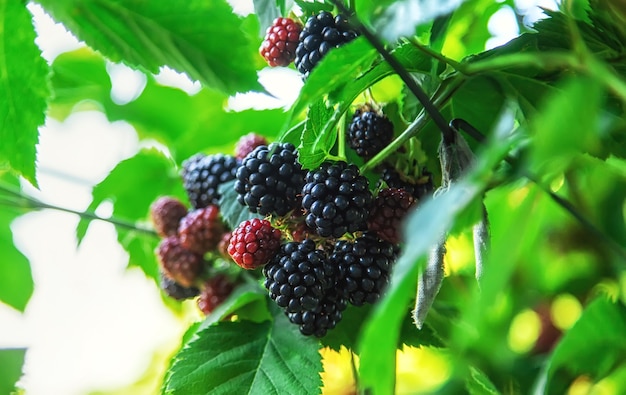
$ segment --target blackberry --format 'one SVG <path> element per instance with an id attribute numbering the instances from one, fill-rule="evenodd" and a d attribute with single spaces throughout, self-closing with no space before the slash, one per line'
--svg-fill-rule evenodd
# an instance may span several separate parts
<path id="1" fill-rule="evenodd" d="M 368 212 L 373 201 L 373 197 L 369 189 L 369 183 L 367 179 L 359 174 L 359 169 L 354 165 L 343 162 L 330 163 L 325 161 L 317 170 L 308 172 L 305 179 L 306 183 L 302 190 L 302 206 L 305 211 L 305 221 L 308 226 L 316 231 L 321 237 L 339 237 L 348 232 L 354 232 L 366 229 Z"/>
<path id="2" fill-rule="evenodd" d="M 390 143 L 393 138 L 393 124 L 384 114 L 380 114 L 374 111 L 371 107 L 366 105 L 361 108 L 356 110 L 350 123 L 347 136 L 349 145 L 359 156 L 367 160 L 372 158 Z"/>
<path id="3" fill-rule="evenodd" d="M 368 222 L 368 229 L 376 234 L 381 239 L 393 244 L 400 244 L 401 236 L 401 225 L 409 210 L 415 204 L 416 200 L 407 190 L 395 188 L 385 188 L 380 191 L 375 200 L 369 215 Z"/>
<path id="4" fill-rule="evenodd" d="M 434 187 L 432 178 L 432 174 L 425 169 L 422 170 L 422 176 L 416 180 L 410 179 L 402 175 L 395 168 L 389 167 L 385 167 L 382 172 L 381 178 L 389 188 L 397 188 L 406 190 L 414 197 L 419 200 L 426 196 L 432 194 Z"/>
<path id="5" fill-rule="evenodd" d="M 357 37 L 357 33 L 351 28 L 344 16 L 340 15 L 334 17 L 330 12 L 322 11 L 322 12 L 309 18 L 305 24 L 303 29 L 299 37 L 299 43 L 296 49 L 295 66 L 305 79 L 308 78 L 309 73 L 326 54 L 332 49 L 351 41 Z"/>
<path id="6" fill-rule="evenodd" d="M 281 246 L 280 250 L 263 269 L 265 280 L 264 285 L 273 300 L 288 313 L 311 312 L 319 308 L 327 291 L 335 285 L 337 272 L 334 267 L 330 265 L 327 255 L 321 250 L 317 249 L 315 243 L 308 239 L 301 242 L 289 242 Z"/>
<path id="7" fill-rule="evenodd" d="M 183 203 L 175 197 L 163 196 L 153 202 L 150 207 L 150 217 L 156 231 L 159 236 L 164 237 L 176 235 L 180 220 L 187 215 L 187 209 Z"/>
<path id="8" fill-rule="evenodd" d="M 193 286 L 189 287 L 185 287 L 177 283 L 173 280 L 168 277 L 162 272 L 160 274 L 160 286 L 163 291 L 170 297 L 176 300 L 183 300 L 192 298 L 198 295 L 200 291 L 197 287 Z"/>
<path id="9" fill-rule="evenodd" d="M 329 261 L 339 269 L 340 273 L 336 288 L 342 290 L 353 305 L 360 306 L 366 303 L 375 303 L 388 284 L 391 267 L 396 258 L 397 252 L 393 244 L 381 240 L 371 233 L 367 232 L 353 241 L 341 240 L 336 242 Z"/>
<path id="10" fill-rule="evenodd" d="M 223 154 L 205 155 L 200 153 L 191 157 L 183 162 L 181 175 L 183 179 L 183 183 L 191 204 L 194 209 L 203 208 L 211 204 L 219 204 L 219 200 L 220 196 L 217 188 L 224 183 L 234 179 L 237 169 L 241 162 L 232 156 Z"/>
<path id="11" fill-rule="evenodd" d="M 191 251 L 183 247 L 177 236 L 171 236 L 161 240 L 156 251 L 159 263 L 164 274 L 169 278 L 184 287 L 191 287 L 197 279 L 203 268 L 204 262 L 202 256 Z"/>
<path id="12" fill-rule="evenodd" d="M 327 331 L 334 328 L 343 317 L 343 311 L 347 306 L 348 300 L 337 291 L 333 289 L 328 291 L 319 304 L 317 308 L 301 312 L 287 313 L 288 319 L 293 323 L 299 325 L 299 329 L 302 334 L 306 336 L 311 336 L 322 337 L 326 335 Z"/>
<path id="13" fill-rule="evenodd" d="M 268 63 L 271 67 L 282 66 L 288 66 L 295 58 L 295 51 L 297 47 L 300 33 L 303 27 L 297 22 L 288 18 L 279 17 L 274 20 L 272 25 L 266 30 L 266 34 L 259 51 L 261 55 Z"/>
<path id="14" fill-rule="evenodd" d="M 239 138 L 236 144 L 235 149 L 235 157 L 240 160 L 242 160 L 251 152 L 257 147 L 263 145 L 268 145 L 267 139 L 263 136 L 259 135 L 255 133 L 251 132 Z"/>
<path id="15" fill-rule="evenodd" d="M 258 213 L 262 215 L 272 215 L 283 216 L 298 206 L 298 195 L 304 183 L 304 177 L 305 173 L 297 161 L 297 152 L 294 145 L 290 143 L 272 143 L 268 146 L 260 146 L 254 149 L 243 161 L 236 174 L 237 179 L 234 188 L 238 195 L 238 200 L 240 204 L 247 206 L 252 213 Z"/>
<path id="16" fill-rule="evenodd" d="M 205 315 L 209 315 L 216 308 L 224 302 L 233 291 L 235 285 L 229 278 L 229 277 L 223 274 L 219 274 L 207 280 L 204 285 L 199 297 L 197 300 L 197 304 L 199 308 Z"/>
<path id="17" fill-rule="evenodd" d="M 278 250 L 280 246 L 281 232 L 277 229 L 273 228 L 268 220 L 255 218 L 243 222 L 232 232 L 227 250 L 234 261 L 240 266 L 246 269 L 254 269 L 267 263 Z"/>
<path id="18" fill-rule="evenodd" d="M 218 206 L 214 205 L 209 205 L 206 207 L 194 210 L 188 213 L 185 217 L 181 219 L 178 231 L 180 240 L 182 246 L 191 251 L 199 254 L 203 254 L 216 248 L 224 232 L 224 226 L 221 220 Z"/>

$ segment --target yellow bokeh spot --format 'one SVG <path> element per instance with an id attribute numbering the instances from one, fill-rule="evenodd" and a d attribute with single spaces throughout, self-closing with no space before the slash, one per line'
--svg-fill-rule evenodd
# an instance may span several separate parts
<path id="1" fill-rule="evenodd" d="M 510 192 L 507 199 L 509 205 L 513 210 L 522 204 L 529 192 L 529 188 L 527 187 L 520 187 Z"/>
<path id="2" fill-rule="evenodd" d="M 458 272 L 474 264 L 474 250 L 472 239 L 466 234 L 460 234 L 455 236 L 450 236 L 446 241 L 446 254 L 444 258 L 444 266 L 445 274 L 448 275 Z"/>
<path id="3" fill-rule="evenodd" d="M 578 319 L 582 311 L 582 307 L 579 301 L 571 294 L 561 294 L 554 299 L 551 306 L 550 313 L 554 326 L 563 331 L 569 329 Z"/>
<path id="4" fill-rule="evenodd" d="M 322 395 L 349 395 L 357 393 L 353 373 L 352 360 L 352 355 L 350 351 L 342 346 L 339 352 L 333 350 L 329 348 L 324 348 L 320 350 L 322 357 L 323 370 L 321 377 L 323 382 Z M 354 356 L 354 363 L 358 368 L 358 357 Z"/>
<path id="5" fill-rule="evenodd" d="M 436 349 L 424 347 L 419 348 L 413 347 L 405 346 L 397 352 L 396 361 L 397 365 L 396 370 L 396 394 L 405 394 L 431 393 L 441 386 L 449 377 L 451 373 L 451 368 L 448 358 L 440 351 Z"/>
<path id="6" fill-rule="evenodd" d="M 567 395 L 588 395 L 590 392 L 593 385 L 590 379 L 586 376 L 580 376 L 575 380 L 573 381 L 568 390 Z"/>
<path id="7" fill-rule="evenodd" d="M 522 354 L 531 350 L 539 336 L 541 329 L 541 322 L 539 316 L 534 311 L 527 309 L 519 313 L 512 321 L 508 335 L 508 344 L 512 351 Z"/>

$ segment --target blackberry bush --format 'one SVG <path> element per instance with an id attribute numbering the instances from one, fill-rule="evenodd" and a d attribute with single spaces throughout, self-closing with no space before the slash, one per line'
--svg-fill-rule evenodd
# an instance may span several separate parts
<path id="1" fill-rule="evenodd" d="M 225 230 L 221 220 L 218 206 L 214 205 L 210 205 L 190 212 L 180 221 L 178 232 L 182 246 L 191 251 L 199 254 L 203 254 L 216 248 Z"/>
<path id="2" fill-rule="evenodd" d="M 294 145 L 289 143 L 272 143 L 268 146 L 260 146 L 254 149 L 243 161 L 236 174 L 235 190 L 238 194 L 238 201 L 243 205 L 247 206 L 251 212 L 263 215 L 276 215 L 281 216 L 285 215 L 298 206 L 298 196 L 304 183 L 304 172 L 297 160 L 297 152 Z"/>
<path id="3" fill-rule="evenodd" d="M 192 287 L 203 269 L 204 263 L 202 255 L 193 252 L 183 247 L 178 237 L 171 236 L 161 240 L 156 252 L 161 269 L 166 276 L 174 281 L 184 287 Z"/>
<path id="4" fill-rule="evenodd" d="M 401 225 L 409 210 L 415 204 L 416 200 L 407 190 L 395 188 L 386 188 L 379 191 L 369 215 L 368 222 L 368 229 L 373 232 L 381 239 L 393 244 L 398 244 L 401 240 Z"/>
<path id="5" fill-rule="evenodd" d="M 302 190 L 302 206 L 305 211 L 305 220 L 307 225 L 323 237 L 339 237 L 348 232 L 354 232 L 367 229 L 368 212 L 373 201 L 373 196 L 369 189 L 369 183 L 367 179 L 359 174 L 359 169 L 354 165 L 343 162 L 330 163 L 325 161 L 317 170 L 307 172 L 306 183 Z"/>
<path id="6" fill-rule="evenodd" d="M 277 229 L 273 228 L 269 221 L 262 219 L 255 218 L 243 222 L 234 230 L 232 231 L 227 250 L 234 261 L 240 266 L 246 269 L 254 269 L 267 263 L 270 259 L 278 250 L 280 246 L 281 232 Z"/>
<path id="7" fill-rule="evenodd" d="M 196 209 L 205 207 L 211 204 L 219 204 L 220 196 L 218 190 L 219 186 L 224 183 L 234 179 L 240 163 L 234 156 L 222 154 L 206 155 L 200 153 L 191 157 L 182 163 L 183 168 L 181 174 L 184 186 L 190 201 L 192 207 Z"/>
<path id="8" fill-rule="evenodd" d="M 173 236 L 177 234 L 180 220 L 187 215 L 188 209 L 181 201 L 176 198 L 167 196 L 161 196 L 150 205 L 150 218 L 158 235 L 162 237 Z"/>
<path id="9" fill-rule="evenodd" d="M 318 309 L 328 290 L 335 285 L 337 272 L 334 267 L 330 265 L 327 255 L 321 250 L 317 249 L 315 244 L 312 240 L 308 239 L 301 242 L 289 242 L 281 246 L 280 250 L 263 269 L 265 280 L 264 285 L 273 300 L 288 313 L 312 312 Z"/>
<path id="10" fill-rule="evenodd" d="M 297 47 L 300 34 L 302 27 L 299 23 L 289 18 L 278 17 L 274 20 L 272 25 L 266 30 L 266 34 L 259 51 L 261 55 L 268 63 L 271 67 L 282 66 L 288 66 L 295 58 L 295 52 Z"/>
<path id="11" fill-rule="evenodd" d="M 343 291 L 345 295 L 353 305 L 360 306 L 366 303 L 374 303 L 378 300 L 388 283 L 391 268 L 396 258 L 397 252 L 395 246 L 388 242 L 378 239 L 374 234 L 367 232 L 353 241 L 343 240 L 337 241 L 330 257 L 330 262 L 339 269 L 339 278 L 337 284 L 337 288 Z"/>
<path id="12" fill-rule="evenodd" d="M 370 106 L 366 105 L 356 110 L 349 125 L 347 137 L 349 146 L 360 156 L 367 160 L 371 159 L 392 141 L 394 132 L 392 123 L 386 116 L 373 110 Z"/>
<path id="13" fill-rule="evenodd" d="M 306 22 L 300 34 L 299 41 L 296 51 L 295 66 L 306 80 L 310 72 L 325 55 L 332 49 L 351 41 L 357 37 L 357 34 L 351 27 L 344 16 L 340 15 L 334 17 L 330 12 L 322 11 L 322 12 L 309 18 Z"/>

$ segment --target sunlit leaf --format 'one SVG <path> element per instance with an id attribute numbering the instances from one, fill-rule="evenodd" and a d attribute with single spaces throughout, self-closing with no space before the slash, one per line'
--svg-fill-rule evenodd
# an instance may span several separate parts
<path id="1" fill-rule="evenodd" d="M 53 17 L 64 24 L 83 41 L 115 62 L 124 62 L 130 65 L 157 74 L 161 66 L 168 66 L 175 70 L 186 73 L 190 78 L 227 93 L 262 89 L 257 80 L 255 62 L 257 53 L 256 42 L 245 35 L 241 18 L 234 14 L 229 4 L 223 0 L 204 1 L 196 0 L 182 3 L 160 2 L 142 2 L 126 0 L 108 1 L 66 0 L 45 0 L 40 2 Z"/>
<path id="2" fill-rule="evenodd" d="M 276 393 L 318 394 L 321 381 L 319 374 L 321 370 L 321 358 L 316 340 L 302 336 L 297 327 L 289 322 L 283 313 L 274 306 L 274 320 L 255 323 L 247 321 L 221 322 L 197 333 L 196 339 L 188 344 L 175 358 L 171 373 L 163 389 L 163 394 L 223 394 L 244 393 L 261 395 Z"/>
<path id="3" fill-rule="evenodd" d="M 35 35 L 30 14 L 23 3 L 18 1 L 1 1 L 0 6 L 0 31 L 4 38 L 0 42 L 0 165 L 6 163 L 18 173 L 22 175 L 32 184 L 38 186 L 35 174 L 36 146 L 39 140 L 38 127 L 44 123 L 46 106 L 46 101 L 49 95 L 48 77 L 49 69 L 34 41 Z"/>
<path id="4" fill-rule="evenodd" d="M 14 349 L 0 349 L 0 368 L 0 393 L 5 394 L 12 394 L 16 388 L 16 383 L 22 375 L 22 371 L 25 357 L 26 349 L 20 348 Z"/>

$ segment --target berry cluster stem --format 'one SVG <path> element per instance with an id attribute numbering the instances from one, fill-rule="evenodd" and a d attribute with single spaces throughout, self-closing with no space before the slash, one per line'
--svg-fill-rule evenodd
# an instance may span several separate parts
<path id="1" fill-rule="evenodd" d="M 447 122 L 435 104 L 430 99 L 424 90 L 419 86 L 415 80 L 395 57 L 389 51 L 385 49 L 383 43 L 366 27 L 361 22 L 356 15 L 351 13 L 339 0 L 331 0 L 340 11 L 346 14 L 350 21 L 355 27 L 370 43 L 383 57 L 421 103 L 424 109 L 440 130 L 443 136 L 444 141 L 451 144 L 454 140 L 454 134 Z"/>

